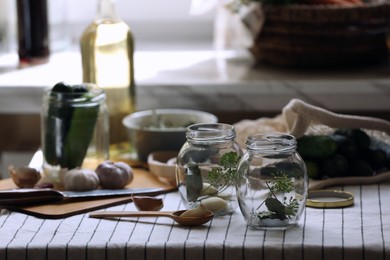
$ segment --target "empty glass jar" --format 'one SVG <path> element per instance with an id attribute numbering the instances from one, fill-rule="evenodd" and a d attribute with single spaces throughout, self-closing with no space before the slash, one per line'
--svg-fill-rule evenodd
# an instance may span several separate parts
<path id="1" fill-rule="evenodd" d="M 278 133 L 253 135 L 247 138 L 247 151 L 241 159 L 238 165 L 237 170 L 239 180 L 236 185 L 238 201 L 241 212 L 248 226 L 261 229 L 285 229 L 293 226 L 297 224 L 305 207 L 307 194 L 308 180 L 305 163 L 301 157 L 296 151 L 296 139 L 290 135 Z"/>
<path id="2" fill-rule="evenodd" d="M 189 126 L 186 135 L 187 141 L 183 146 L 178 154 L 176 170 L 176 178 L 179 191 L 182 201 L 187 209 L 196 207 L 201 203 L 205 204 L 216 215 L 224 215 L 234 212 L 237 207 L 237 198 L 235 192 L 235 184 L 237 179 L 236 168 L 238 161 L 242 155 L 242 151 L 236 142 L 234 141 L 236 134 L 233 126 L 227 124 L 217 123 L 211 124 L 197 124 Z"/>

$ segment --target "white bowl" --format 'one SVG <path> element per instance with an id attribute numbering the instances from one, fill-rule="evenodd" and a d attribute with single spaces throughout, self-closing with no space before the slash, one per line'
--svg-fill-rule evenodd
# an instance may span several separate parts
<path id="1" fill-rule="evenodd" d="M 201 111 L 184 109 L 155 109 L 135 112 L 125 117 L 122 122 L 127 129 L 130 144 L 139 160 L 146 162 L 149 154 L 158 151 L 179 151 L 186 140 L 186 136 L 187 126 L 197 123 L 215 123 L 219 121 L 216 116 L 210 113 Z"/>
<path id="2" fill-rule="evenodd" d="M 154 152 L 148 155 L 148 163 L 149 171 L 162 181 L 168 182 L 168 183 L 172 185 L 176 185 L 176 179 L 175 174 L 176 162 L 177 152 L 171 151 L 157 151 L 159 152 Z"/>

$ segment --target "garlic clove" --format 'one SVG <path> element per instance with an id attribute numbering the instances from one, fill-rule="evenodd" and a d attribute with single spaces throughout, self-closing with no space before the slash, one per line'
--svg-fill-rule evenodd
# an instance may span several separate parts
<path id="1" fill-rule="evenodd" d="M 207 212 L 207 208 L 204 204 L 200 203 L 197 208 L 187 210 L 187 211 L 184 212 L 179 216 L 184 217 L 201 217 L 205 216 Z"/>
<path id="2" fill-rule="evenodd" d="M 33 188 L 38 182 L 41 178 L 41 176 L 40 172 L 33 168 L 27 167 L 28 166 L 18 167 L 14 167 L 13 165 L 9 165 L 8 168 L 11 177 L 16 185 L 20 188 Z"/>
<path id="3" fill-rule="evenodd" d="M 160 198 L 151 197 L 147 196 L 132 196 L 132 199 L 136 208 L 140 211 L 158 211 L 162 209 L 164 205 L 163 200 Z"/>
<path id="4" fill-rule="evenodd" d="M 218 192 L 217 188 L 216 188 L 210 184 L 208 183 L 203 183 L 203 187 L 201 192 L 201 196 L 212 196 L 218 193 Z"/>
<path id="5" fill-rule="evenodd" d="M 226 200 L 230 200 L 232 196 L 232 194 L 228 192 L 221 192 L 219 193 L 215 196 L 225 200 L 226 202 Z"/>
<path id="6" fill-rule="evenodd" d="M 227 208 L 227 203 L 224 199 L 217 197 L 208 197 L 210 198 L 203 199 L 202 202 L 207 208 L 209 210 L 213 212 L 214 213 L 216 213 L 223 210 Z"/>

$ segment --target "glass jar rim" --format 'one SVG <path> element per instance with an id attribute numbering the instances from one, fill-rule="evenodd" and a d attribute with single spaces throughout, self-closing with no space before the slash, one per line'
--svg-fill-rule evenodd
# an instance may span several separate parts
<path id="1" fill-rule="evenodd" d="M 194 124 L 187 127 L 187 131 L 186 136 L 188 140 L 197 141 L 218 141 L 233 140 L 236 136 L 235 129 L 232 125 L 224 123 L 197 123 L 199 124 Z"/>
<path id="2" fill-rule="evenodd" d="M 88 90 L 88 92 L 74 92 L 70 93 L 62 92 L 54 92 L 53 93 L 52 88 L 45 89 L 44 96 L 52 102 L 65 103 L 80 103 L 99 102 L 106 99 L 106 97 L 105 93 L 103 89 L 97 87 L 95 84 L 91 83 L 83 83 L 77 85 L 86 85 Z"/>
<path id="3" fill-rule="evenodd" d="M 262 153 L 290 153 L 295 151 L 296 149 L 297 142 L 295 137 L 289 134 L 274 132 L 276 133 L 269 133 L 252 135 L 247 137 L 246 144 L 248 149 L 254 151 Z"/>

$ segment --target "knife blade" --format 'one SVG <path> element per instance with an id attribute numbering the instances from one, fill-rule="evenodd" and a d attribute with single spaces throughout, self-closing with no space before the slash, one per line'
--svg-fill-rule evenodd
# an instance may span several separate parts
<path id="1" fill-rule="evenodd" d="M 0 190 L 0 206 L 14 206 L 38 204 L 57 202 L 60 202 L 66 200 L 76 200 L 105 198 L 125 196 L 140 195 L 156 195 L 163 192 L 167 192 L 167 188 L 130 188 L 126 189 L 120 189 L 116 190 L 104 189 L 100 189 L 88 191 L 60 191 L 52 189 L 20 189 Z"/>

